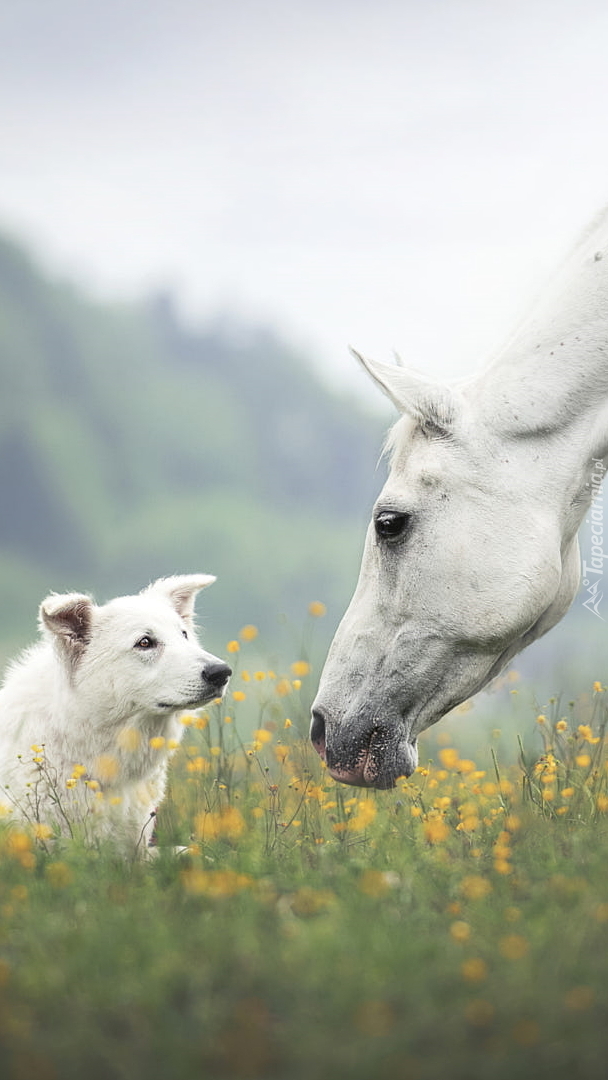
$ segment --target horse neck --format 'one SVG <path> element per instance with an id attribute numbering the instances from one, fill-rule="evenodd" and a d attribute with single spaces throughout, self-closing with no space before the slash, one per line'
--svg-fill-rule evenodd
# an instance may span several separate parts
<path id="1" fill-rule="evenodd" d="M 538 470 L 540 483 L 559 495 L 565 504 L 575 499 L 583 515 L 597 485 L 591 478 L 604 470 L 608 462 L 608 210 L 603 211 L 589 229 L 528 316 L 485 371 L 464 390 L 476 417 L 512 447 L 521 447 L 523 468 L 527 463 Z"/>
<path id="2" fill-rule="evenodd" d="M 478 408 L 497 430 L 511 436 L 549 436 L 573 437 L 579 431 L 589 456 L 604 458 L 608 453 L 608 286 L 607 282 L 605 318 L 591 320 L 585 325 L 563 326 L 561 318 L 548 334 L 546 326 L 528 325 L 480 378 L 474 397 Z"/>
<path id="3" fill-rule="evenodd" d="M 589 365 L 584 351 L 569 350 L 565 334 L 555 349 L 546 348 L 542 357 L 529 361 L 530 352 L 524 351 L 509 364 L 495 363 L 468 395 L 473 423 L 482 424 L 491 434 L 492 457 L 504 463 L 499 470 L 508 486 L 517 485 L 521 494 L 527 493 L 538 507 L 544 506 L 560 520 L 564 540 L 574 537 L 603 480 L 608 463 L 608 362 L 601 366 Z"/>

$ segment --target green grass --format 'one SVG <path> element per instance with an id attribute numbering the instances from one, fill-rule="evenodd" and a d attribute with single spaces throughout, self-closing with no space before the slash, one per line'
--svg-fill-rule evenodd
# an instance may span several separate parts
<path id="1" fill-rule="evenodd" d="M 333 784 L 304 738 L 313 673 L 244 671 L 240 663 L 224 704 L 189 719 L 182 746 L 173 760 L 171 795 L 159 816 L 160 853 L 152 861 L 124 861 L 107 844 L 91 850 L 5 819 L 0 839 L 0 1076 L 5 1080 L 186 1080 L 204 1078 L 453 1080 L 604 1076 L 608 1042 L 608 802 L 602 689 L 563 718 L 555 701 L 539 721 L 531 714 L 521 761 L 506 766 L 492 751 L 491 738 L 484 735 L 475 760 L 461 752 L 448 722 L 428 733 L 419 772 L 386 794 L 360 791 Z M 188 845 L 185 854 L 173 854 L 174 843 Z"/>

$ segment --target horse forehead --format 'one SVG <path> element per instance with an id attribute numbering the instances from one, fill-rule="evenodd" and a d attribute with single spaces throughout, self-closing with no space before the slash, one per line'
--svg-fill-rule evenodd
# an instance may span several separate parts
<path id="1" fill-rule="evenodd" d="M 391 452 L 388 485 L 400 491 L 412 489 L 418 491 L 443 487 L 453 490 L 458 486 L 459 477 L 469 475 L 472 462 L 463 462 L 463 454 L 447 440 L 428 437 L 419 430 L 405 429 L 404 433 L 393 445 Z"/>

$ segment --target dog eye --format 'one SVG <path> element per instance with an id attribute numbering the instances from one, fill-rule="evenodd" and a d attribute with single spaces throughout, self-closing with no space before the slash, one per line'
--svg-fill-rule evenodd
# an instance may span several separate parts
<path id="1" fill-rule="evenodd" d="M 156 640 L 153 636 L 149 635 L 144 635 L 136 642 L 134 647 L 138 649 L 143 651 L 147 651 L 153 648 L 158 644 Z"/>
<path id="2" fill-rule="evenodd" d="M 403 536 L 410 521 L 410 515 L 405 513 L 385 510 L 380 512 L 375 516 L 374 523 L 376 533 L 378 538 L 388 541 L 395 541 Z"/>

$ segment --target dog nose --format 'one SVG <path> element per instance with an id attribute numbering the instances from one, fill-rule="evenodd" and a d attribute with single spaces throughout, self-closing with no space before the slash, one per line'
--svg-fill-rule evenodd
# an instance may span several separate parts
<path id="1" fill-rule="evenodd" d="M 211 664 L 207 667 L 203 669 L 203 678 L 213 687 L 219 690 L 224 687 L 232 673 L 232 669 L 224 662 L 218 661 L 217 663 Z"/>

